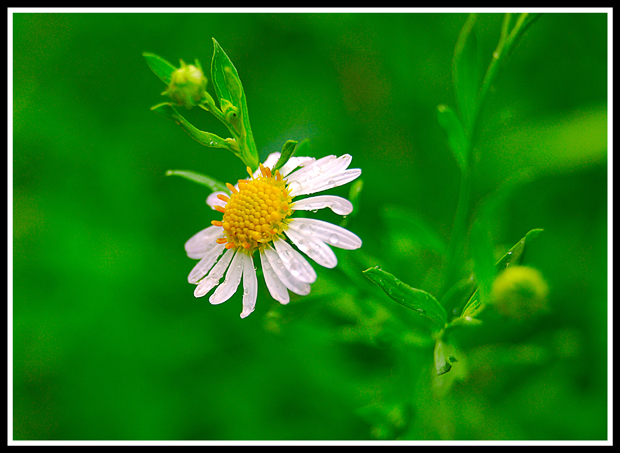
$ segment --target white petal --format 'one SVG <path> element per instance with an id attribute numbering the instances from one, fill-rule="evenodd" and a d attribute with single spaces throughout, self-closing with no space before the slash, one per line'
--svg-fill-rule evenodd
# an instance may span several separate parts
<path id="1" fill-rule="evenodd" d="M 217 246 L 216 239 L 224 236 L 224 232 L 223 227 L 211 226 L 195 234 L 185 243 L 185 247 L 188 257 L 195 259 L 201 259 L 203 257 Z"/>
<path id="2" fill-rule="evenodd" d="M 268 289 L 272 297 L 279 302 L 283 304 L 288 304 L 290 300 L 289 294 L 285 286 L 277 276 L 264 252 L 259 253 L 261 261 L 264 278 Z"/>
<path id="3" fill-rule="evenodd" d="M 210 290 L 218 284 L 235 253 L 233 249 L 228 250 L 211 270 L 207 276 L 199 282 L 194 292 L 195 297 L 201 297 L 208 293 Z"/>
<path id="4" fill-rule="evenodd" d="M 343 228 L 333 224 L 316 219 L 304 218 L 294 218 L 289 224 L 289 228 L 293 228 L 301 232 L 307 236 L 312 236 L 332 246 L 344 249 L 352 250 L 361 247 L 362 243 L 361 239 L 353 233 Z"/>
<path id="5" fill-rule="evenodd" d="M 286 234 L 291 240 L 302 252 L 306 254 L 318 264 L 328 268 L 334 268 L 337 264 L 337 258 L 332 249 L 323 242 L 315 238 L 311 235 L 306 235 L 294 227 L 293 222 L 286 231 Z"/>
<path id="6" fill-rule="evenodd" d="M 332 173 L 320 175 L 321 176 L 303 182 L 295 181 L 289 184 L 289 192 L 292 197 L 311 194 L 334 188 L 345 184 L 355 179 L 361 175 L 361 169 L 349 169 L 336 174 Z"/>
<path id="7" fill-rule="evenodd" d="M 268 246 L 263 250 L 274 272 L 279 279 L 288 289 L 297 294 L 302 295 L 307 295 L 310 291 L 310 284 L 302 282 L 293 277 L 289 270 L 285 267 L 277 252 Z"/>
<path id="8" fill-rule="evenodd" d="M 211 296 L 209 300 L 210 304 L 219 304 L 225 302 L 234 294 L 238 287 L 241 279 L 243 268 L 243 253 L 236 253 L 229 267 L 224 281 Z"/>
<path id="9" fill-rule="evenodd" d="M 271 169 L 276 164 L 280 157 L 281 153 L 279 152 L 275 152 L 270 154 L 269 155 L 265 160 L 263 163 L 264 166 Z M 260 170 L 258 170 L 259 172 L 260 174 Z"/>
<path id="10" fill-rule="evenodd" d="M 193 268 L 188 276 L 188 282 L 194 284 L 198 283 L 198 282 L 213 266 L 224 249 L 225 244 L 216 244 Z"/>
<path id="11" fill-rule="evenodd" d="M 329 167 L 332 162 L 337 159 L 335 155 L 329 155 L 317 160 L 303 163 L 301 166 L 304 167 L 287 176 L 287 180 L 290 182 L 297 181 L 301 184 L 305 181 L 316 177 L 320 175 L 324 170 L 324 168 Z"/>
<path id="12" fill-rule="evenodd" d="M 216 206 L 226 207 L 227 202 L 220 200 L 220 199 L 216 197 L 221 194 L 230 197 L 230 192 L 216 191 L 217 192 L 213 192 L 207 197 L 206 201 L 207 205 L 211 207 L 214 211 Z"/>
<path id="13" fill-rule="evenodd" d="M 256 273 L 252 257 L 243 253 L 238 254 L 243 256 L 243 284 L 244 290 L 242 303 L 243 307 L 240 317 L 244 318 L 254 311 L 257 298 L 258 286 Z"/>
<path id="14" fill-rule="evenodd" d="M 289 192 L 293 197 L 322 191 L 345 184 L 357 178 L 361 173 L 361 169 L 353 169 L 347 170 L 352 158 L 350 155 L 346 154 L 337 158 L 334 156 L 327 156 L 305 166 L 304 168 L 293 173 L 287 177 Z"/>
<path id="15" fill-rule="evenodd" d="M 315 161 L 315 158 L 311 157 L 301 157 L 292 156 L 287 163 L 280 169 L 280 173 L 285 177 L 298 167 L 302 167 L 311 163 Z"/>
<path id="16" fill-rule="evenodd" d="M 296 201 L 295 201 L 291 207 L 292 210 L 300 210 L 313 211 L 327 207 L 328 207 L 335 213 L 339 215 L 347 215 L 351 213 L 353 209 L 352 203 L 348 200 L 341 197 L 330 195 L 323 195 L 321 196 L 311 197 Z"/>
<path id="17" fill-rule="evenodd" d="M 279 169 L 281 176 L 286 176 L 298 167 L 308 164 L 316 160 L 312 157 L 293 156 Z M 272 169 L 275 165 L 279 159 L 281 154 L 280 152 L 276 152 L 270 154 L 264 162 L 263 165 L 268 168 Z"/>
<path id="18" fill-rule="evenodd" d="M 290 271 L 291 275 L 301 282 L 312 283 L 316 281 L 317 275 L 313 268 L 308 262 L 300 253 L 293 249 L 291 245 L 284 240 L 280 239 L 275 239 L 273 243 L 277 252 L 285 267 Z"/>

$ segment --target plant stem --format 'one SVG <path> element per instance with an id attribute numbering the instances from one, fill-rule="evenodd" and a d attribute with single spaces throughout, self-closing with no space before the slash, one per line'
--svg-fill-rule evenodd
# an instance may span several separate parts
<path id="1" fill-rule="evenodd" d="M 457 253 L 461 248 L 469 220 L 469 210 L 473 179 L 472 177 L 474 162 L 472 155 L 479 133 L 479 125 L 482 114 L 490 89 L 497 77 L 502 66 L 527 27 L 541 15 L 524 13 L 519 15 L 512 30 L 509 29 L 514 16 L 508 12 L 504 17 L 500 33 L 500 38 L 484 77 L 477 97 L 472 116 L 468 120 L 466 151 L 466 168 L 462 171 L 458 204 L 454 220 L 447 258 L 447 268 L 444 281 L 443 294 L 455 283 L 457 268 Z M 470 15 L 464 27 L 472 27 L 475 17 Z"/>
<path id="2" fill-rule="evenodd" d="M 472 185 L 471 172 L 468 170 L 463 172 L 461 177 L 458 202 L 453 224 L 453 227 L 447 255 L 447 261 L 448 265 L 444 280 L 444 287 L 441 294 L 445 294 L 456 280 L 457 266 L 458 259 L 457 254 L 461 248 L 468 220 Z M 468 163 L 468 167 L 472 167 Z"/>

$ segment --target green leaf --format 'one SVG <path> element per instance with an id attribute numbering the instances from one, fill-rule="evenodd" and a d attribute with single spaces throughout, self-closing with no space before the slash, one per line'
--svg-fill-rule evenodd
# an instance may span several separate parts
<path id="1" fill-rule="evenodd" d="M 445 135 L 447 141 L 448 147 L 452 152 L 456 160 L 458 165 L 462 172 L 466 172 L 468 168 L 468 140 L 460 120 L 454 111 L 444 104 L 437 107 L 437 120 Z"/>
<path id="2" fill-rule="evenodd" d="M 229 192 L 225 184 L 215 179 L 208 176 L 204 175 L 188 170 L 169 170 L 166 172 L 166 176 L 176 175 L 192 181 L 207 187 L 213 192 L 220 191 Z"/>
<path id="3" fill-rule="evenodd" d="M 295 151 L 298 157 L 299 156 L 308 157 L 312 155 L 310 139 L 306 138 L 299 143 Z"/>
<path id="4" fill-rule="evenodd" d="M 458 107 L 463 123 L 465 130 L 469 133 L 470 129 L 477 106 L 478 91 L 480 87 L 482 75 L 482 61 L 481 54 L 473 28 L 478 14 L 472 13 L 468 17 L 458 37 L 456 42 L 452 65 L 454 88 Z"/>
<path id="5" fill-rule="evenodd" d="M 471 297 L 477 289 L 477 285 L 472 273 L 469 277 L 463 278 L 450 287 L 440 299 L 440 304 L 447 309 L 450 310 L 453 315 L 460 315 L 465 304 Z"/>
<path id="6" fill-rule="evenodd" d="M 162 58 L 156 55 L 151 53 L 146 52 L 142 54 L 146 60 L 147 64 L 157 77 L 159 77 L 166 85 L 170 84 L 172 74 L 177 68 Z"/>
<path id="7" fill-rule="evenodd" d="M 213 37 L 214 50 L 211 67 L 211 76 L 217 96 L 220 101 L 224 99 L 228 101 L 236 108 L 241 109 L 242 105 L 241 99 L 243 96 L 243 89 L 239 80 L 237 71 L 232 62 L 216 40 Z M 223 111 L 225 106 L 221 105 Z"/>
<path id="8" fill-rule="evenodd" d="M 505 254 L 496 262 L 496 273 L 512 265 L 519 265 L 523 260 L 526 245 L 543 231 L 542 229 L 535 229 L 531 230 Z M 482 306 L 482 298 L 479 289 L 477 289 L 465 306 L 461 315 L 463 317 L 473 317 Z"/>
<path id="9" fill-rule="evenodd" d="M 274 172 L 284 166 L 288 161 L 295 151 L 296 145 L 297 147 L 298 142 L 293 140 L 288 140 L 283 146 L 282 151 L 280 157 L 275 165 L 271 171 Z"/>
<path id="10" fill-rule="evenodd" d="M 512 265 L 519 264 L 523 261 L 526 245 L 539 235 L 544 229 L 532 229 L 503 256 L 498 261 L 496 265 L 496 270 L 498 272 Z"/>
<path id="11" fill-rule="evenodd" d="M 445 327 L 447 316 L 445 310 L 434 297 L 425 291 L 413 288 L 404 283 L 391 274 L 382 270 L 378 267 L 368 269 L 363 272 L 368 278 L 376 284 L 391 298 L 400 304 L 416 313 L 429 319 L 434 323 L 433 332 L 438 332 Z"/>
<path id="12" fill-rule="evenodd" d="M 203 145 L 214 148 L 220 148 L 227 149 L 238 155 L 238 153 L 233 142 L 229 139 L 224 139 L 214 134 L 199 130 L 190 123 L 169 103 L 163 103 L 150 108 L 154 111 L 162 116 L 175 122 L 194 139 Z"/>
<path id="13" fill-rule="evenodd" d="M 236 137 L 240 147 L 242 160 L 250 166 L 253 171 L 258 167 L 258 155 L 250 125 L 246 98 L 237 70 L 217 41 L 213 37 L 214 51 L 211 68 L 211 76 L 221 109 L 232 131 L 236 132 Z"/>

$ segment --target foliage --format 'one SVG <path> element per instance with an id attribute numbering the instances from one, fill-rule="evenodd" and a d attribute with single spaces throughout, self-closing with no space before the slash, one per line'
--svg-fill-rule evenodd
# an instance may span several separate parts
<path id="1" fill-rule="evenodd" d="M 13 437 L 17 440 L 600 440 L 608 438 L 608 327 L 607 14 L 268 14 L 219 13 L 207 14 L 13 13 L 12 287 Z M 275 150 L 285 156 L 352 154 L 364 180 L 332 192 L 350 198 L 355 210 L 343 219 L 325 209 L 313 215 L 355 231 L 364 241 L 361 250 L 337 250 L 338 267 L 320 273 L 308 297 L 293 297 L 287 307 L 271 301 L 263 284 L 255 314 L 239 320 L 237 300 L 209 308 L 188 291 L 186 277 L 193 264 L 185 256 L 182 243 L 216 216 L 203 202 L 210 193 L 246 175 Z M 506 266 L 536 268 L 548 285 L 548 310 L 523 319 L 510 319 L 495 309 L 493 283 Z M 178 104 L 167 91 L 181 57 L 204 73 L 206 88 L 198 82 Z"/>

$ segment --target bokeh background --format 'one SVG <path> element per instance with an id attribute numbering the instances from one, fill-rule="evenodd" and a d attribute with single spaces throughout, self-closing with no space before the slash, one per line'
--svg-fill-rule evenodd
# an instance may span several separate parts
<path id="1" fill-rule="evenodd" d="M 420 439 L 599 440 L 608 438 L 607 161 L 607 14 L 547 13 L 530 28 L 495 85 L 479 142 L 472 213 L 507 180 L 526 171 L 529 179 L 512 187 L 493 218 L 493 241 L 503 252 L 533 228 L 545 229 L 528 250 L 527 264 L 541 270 L 550 287 L 550 313 L 506 339 L 483 341 L 471 346 L 468 374 L 440 399 L 431 395 L 432 352 L 419 321 L 376 288 L 360 271 L 377 264 L 414 287 L 436 293 L 442 254 L 418 240 L 421 224 L 440 242 L 448 241 L 458 198 L 459 171 L 435 121 L 437 104 L 455 105 L 451 76 L 452 52 L 466 14 L 398 13 L 16 13 L 12 14 L 13 87 L 12 158 L 12 395 L 13 437 L 17 440 L 319 440 Z M 173 63 L 200 61 L 209 68 L 215 36 L 236 66 L 246 92 L 252 129 L 262 158 L 281 148 L 284 141 L 310 139 L 313 156 L 350 153 L 364 180 L 359 212 L 343 222 L 365 241 L 359 252 L 338 251 L 339 267 L 320 270 L 311 295 L 283 307 L 269 297 L 262 281 L 256 311 L 242 321 L 240 293 L 218 307 L 195 297 L 186 277 L 195 262 L 184 255 L 183 242 L 219 216 L 205 206 L 206 188 L 180 178 L 163 176 L 168 169 L 190 169 L 232 183 L 246 174 L 237 157 L 200 146 L 174 124 L 150 111 L 150 107 L 164 101 L 162 84 L 147 67 L 141 53 L 153 52 Z M 475 29 L 488 61 L 497 42 L 502 14 L 481 14 Z M 183 112 L 199 128 L 227 136 L 219 122 L 200 111 Z M 328 211 L 314 215 L 336 223 L 343 221 Z M 348 186 L 331 191 L 347 197 Z"/>

